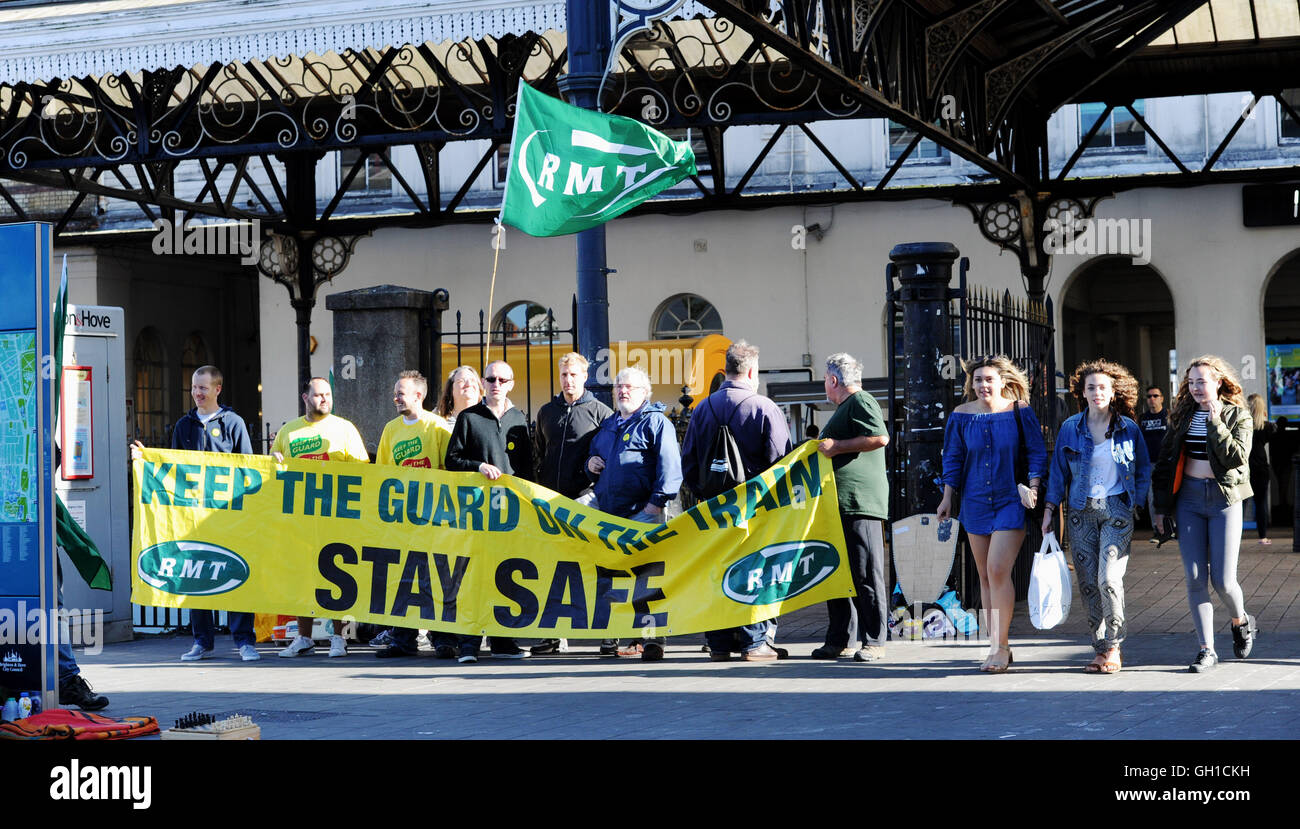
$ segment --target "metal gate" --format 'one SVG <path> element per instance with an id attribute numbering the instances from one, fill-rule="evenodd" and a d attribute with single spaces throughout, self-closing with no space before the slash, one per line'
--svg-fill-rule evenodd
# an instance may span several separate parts
<path id="1" fill-rule="evenodd" d="M 980 356 L 1004 354 L 1026 373 L 1030 389 L 1030 404 L 1044 431 L 1044 438 L 1050 458 L 1061 413 L 1056 392 L 1053 303 L 1049 297 L 1043 304 L 1012 296 L 1008 289 L 999 296 L 994 291 L 967 283 L 968 259 L 960 259 L 958 286 L 948 291 L 948 326 L 938 333 L 940 374 L 944 381 L 944 413 L 949 413 L 963 400 L 964 362 Z M 888 331 L 890 404 L 886 414 L 891 424 L 891 441 L 887 448 L 887 462 L 891 475 L 890 522 L 902 518 L 909 500 L 907 490 L 907 453 L 898 450 L 904 444 L 905 362 L 902 347 L 903 312 L 890 274 L 886 276 L 888 317 L 893 323 Z M 963 531 L 961 536 L 958 563 L 949 582 L 956 588 L 965 608 L 978 608 L 980 600 L 978 574 Z M 1032 555 L 1024 555 L 1024 550 L 1037 550 L 1042 540 L 1040 527 L 1030 520 L 1022 552 L 1012 573 L 1018 600 L 1026 598 Z M 936 478 L 943 470 L 922 470 Z"/>

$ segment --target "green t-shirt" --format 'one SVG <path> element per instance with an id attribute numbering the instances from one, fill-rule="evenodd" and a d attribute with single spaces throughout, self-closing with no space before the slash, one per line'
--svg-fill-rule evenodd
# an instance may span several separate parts
<path id="1" fill-rule="evenodd" d="M 832 459 L 838 495 L 840 513 L 847 515 L 858 515 L 887 520 L 889 494 L 886 467 L 885 449 L 881 448 L 867 452 L 838 455 Z M 841 402 L 821 432 L 819 437 L 839 440 L 866 436 L 870 437 L 887 435 L 880 407 L 870 393 L 860 390 Z"/>

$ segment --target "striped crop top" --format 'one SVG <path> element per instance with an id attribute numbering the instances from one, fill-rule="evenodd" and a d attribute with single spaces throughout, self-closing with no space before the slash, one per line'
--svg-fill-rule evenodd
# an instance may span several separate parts
<path id="1" fill-rule="evenodd" d="M 1207 447 L 1207 431 L 1208 413 L 1204 410 L 1197 410 L 1192 415 L 1185 439 L 1185 446 L 1188 458 L 1196 460 L 1208 460 Z"/>

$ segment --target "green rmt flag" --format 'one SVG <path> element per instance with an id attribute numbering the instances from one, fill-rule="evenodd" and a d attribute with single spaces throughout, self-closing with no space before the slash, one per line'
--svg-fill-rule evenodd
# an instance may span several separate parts
<path id="1" fill-rule="evenodd" d="M 506 190 L 502 210 L 502 221 L 534 236 L 557 236 L 589 229 L 615 217 L 697 172 L 694 154 L 687 142 L 677 142 L 633 119 L 599 113 L 570 105 L 535 90 L 520 81 Z"/>

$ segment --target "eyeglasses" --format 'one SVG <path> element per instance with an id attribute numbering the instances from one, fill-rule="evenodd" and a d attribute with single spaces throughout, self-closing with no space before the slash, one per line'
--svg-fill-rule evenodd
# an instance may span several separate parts
<path id="1" fill-rule="evenodd" d="M 504 384 L 512 382 L 514 378 L 489 376 L 483 378 L 484 382 L 491 384 L 499 383 Z"/>

